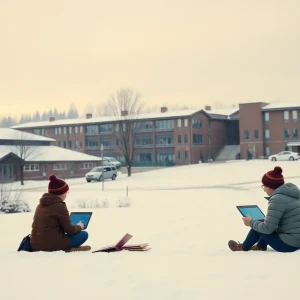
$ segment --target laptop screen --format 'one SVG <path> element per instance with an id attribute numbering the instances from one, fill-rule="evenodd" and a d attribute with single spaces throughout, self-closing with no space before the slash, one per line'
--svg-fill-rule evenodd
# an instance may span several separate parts
<path id="1" fill-rule="evenodd" d="M 76 225 L 81 221 L 84 225 L 85 230 L 86 229 L 89 223 L 90 219 L 92 215 L 92 212 L 72 212 L 70 215 L 71 224 Z"/>
<path id="2" fill-rule="evenodd" d="M 260 220 L 265 218 L 265 216 L 262 212 L 259 207 L 255 205 L 251 206 L 250 205 L 248 206 L 239 206 L 237 207 L 238 209 L 244 217 L 249 216 L 254 220 Z"/>

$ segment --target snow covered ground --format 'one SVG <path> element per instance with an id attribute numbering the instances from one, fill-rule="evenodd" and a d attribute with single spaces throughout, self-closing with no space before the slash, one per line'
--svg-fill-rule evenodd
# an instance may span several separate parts
<path id="1" fill-rule="evenodd" d="M 1 274 L 0 296 L 2 300 L 19 299 L 27 300 L 94 299 L 134 299 L 145 300 L 170 299 L 174 300 L 205 299 L 296 299 L 298 295 L 300 256 L 300 251 L 289 254 L 278 253 L 270 249 L 266 252 L 231 252 L 226 244 L 230 238 L 242 242 L 249 228 L 243 225 L 240 214 L 235 206 L 241 204 L 257 204 L 265 211 L 267 206 L 260 180 L 263 174 L 277 165 L 282 166 L 286 182 L 290 181 L 300 186 L 300 162 L 272 162 L 264 160 L 203 164 L 171 168 L 135 174 L 130 178 L 122 175 L 115 181 L 106 181 L 102 192 L 102 182 L 87 183 L 84 178 L 67 180 L 70 190 L 67 202 L 70 211 L 92 210 L 94 212 L 88 228 L 90 237 L 87 244 L 91 245 L 92 250 L 115 243 L 127 232 L 133 235 L 132 243 L 148 242 L 153 249 L 147 252 L 87 253 L 28 253 L 16 251 L 21 239 L 30 232 L 33 212 L 18 214 L 0 214 L 0 233 L 1 237 L 0 260 Z M 33 211 L 41 194 L 47 190 L 48 181 L 27 181 L 24 187 L 22 197 L 28 201 Z M 77 208 L 83 200 L 87 205 L 106 200 L 109 208 Z M 128 188 L 131 207 L 118 207 L 118 202 L 124 200 Z M 18 188 L 20 183 L 15 183 L 13 187 Z"/>

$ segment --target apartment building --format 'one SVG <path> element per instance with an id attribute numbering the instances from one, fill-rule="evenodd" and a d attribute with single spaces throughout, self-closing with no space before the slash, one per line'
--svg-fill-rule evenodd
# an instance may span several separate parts
<path id="1" fill-rule="evenodd" d="M 241 158 L 245 159 L 250 157 L 257 158 L 272 155 L 285 150 L 289 150 L 300 153 L 300 141 L 299 137 L 300 125 L 300 104 L 276 103 L 271 104 L 263 102 L 257 102 L 255 103 L 243 103 L 239 104 L 239 122 Z"/>
<path id="2" fill-rule="evenodd" d="M 238 107 L 220 110 L 212 110 L 210 106 L 206 106 L 204 109 L 194 110 L 186 110 L 174 112 L 169 112 L 167 107 L 161 107 L 160 112 L 156 113 L 141 114 L 136 121 L 137 132 L 134 146 L 135 150 L 135 163 L 142 165 L 160 164 L 169 165 L 180 165 L 197 163 L 201 160 L 214 159 L 223 146 L 229 144 L 239 144 L 238 111 Z M 93 117 L 91 113 L 87 113 L 85 118 L 81 119 L 67 120 L 56 120 L 52 117 L 47 121 L 16 125 L 12 128 L 49 137 L 56 140 L 56 145 L 63 148 L 69 149 L 96 156 L 101 156 L 100 146 L 103 145 L 104 149 L 104 156 L 113 156 L 120 160 L 123 160 L 122 154 L 119 149 L 118 144 L 118 120 L 113 117 Z M 121 115 L 127 112 L 120 112 Z"/>

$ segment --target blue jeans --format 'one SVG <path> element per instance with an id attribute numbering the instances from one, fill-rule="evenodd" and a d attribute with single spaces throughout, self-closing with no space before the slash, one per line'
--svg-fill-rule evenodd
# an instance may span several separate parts
<path id="1" fill-rule="evenodd" d="M 71 245 L 72 248 L 76 248 L 82 245 L 88 238 L 88 233 L 85 231 L 80 231 L 79 233 L 72 235 L 68 235 L 69 239 L 70 239 Z"/>
<path id="2" fill-rule="evenodd" d="M 251 247 L 257 243 L 261 248 L 266 248 L 267 246 L 268 245 L 278 252 L 293 252 L 299 249 L 299 248 L 294 247 L 287 244 L 282 241 L 279 237 L 276 231 L 271 234 L 266 234 L 260 233 L 252 229 L 251 229 L 248 234 L 242 246 L 244 250 L 250 250 Z"/>

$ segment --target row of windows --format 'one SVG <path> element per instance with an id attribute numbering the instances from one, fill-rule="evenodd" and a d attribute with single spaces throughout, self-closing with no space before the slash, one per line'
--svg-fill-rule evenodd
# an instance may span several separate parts
<path id="1" fill-rule="evenodd" d="M 40 171 L 40 164 L 38 163 L 26 163 L 24 167 L 24 172 L 36 172 Z M 53 170 L 57 170 L 55 171 L 62 170 L 69 170 L 71 166 L 69 163 L 55 163 L 53 166 Z M 82 163 L 81 165 L 81 169 L 91 169 L 96 166 L 96 163 Z"/>
<path id="2" fill-rule="evenodd" d="M 297 140 L 298 138 L 298 129 L 296 128 L 291 129 L 293 130 L 287 129 L 285 128 L 283 133 L 285 139 L 289 139 L 292 138 Z M 259 138 L 259 130 L 257 129 L 255 129 L 253 133 L 253 136 L 254 140 L 258 140 Z M 248 140 L 250 139 L 250 135 L 249 130 L 244 130 L 244 140 Z M 270 129 L 265 129 L 265 139 L 270 139 Z"/>
<path id="3" fill-rule="evenodd" d="M 138 122 L 136 123 L 136 127 L 137 131 L 148 131 L 153 130 L 154 126 L 157 130 L 174 130 L 174 120 L 159 120 L 155 122 L 155 127 L 152 121 Z M 88 135 L 97 135 L 98 133 L 103 134 L 112 134 L 114 129 L 113 124 L 103 124 L 97 125 L 85 125 L 85 133 Z M 81 126 L 55 127 L 54 132 L 55 136 L 67 135 L 68 134 L 82 134 L 84 131 L 84 126 L 80 125 Z M 48 128 L 34 128 L 34 134 L 45 136 L 48 136 Z M 180 128 L 184 127 L 188 127 L 188 119 L 177 119 L 177 127 Z M 201 128 L 202 125 L 201 120 L 196 119 L 192 119 L 192 128 L 196 129 Z M 115 130 L 119 132 L 119 124 L 115 124 Z M 124 126 L 123 131 L 127 127 L 123 123 Z"/>
<path id="4" fill-rule="evenodd" d="M 294 110 L 290 111 L 284 111 L 283 114 L 283 118 L 285 122 L 288 122 L 290 118 L 290 114 L 291 115 L 291 119 L 295 122 L 298 121 L 298 112 L 297 110 Z M 265 123 L 269 123 L 270 119 L 270 114 L 269 112 L 265 112 L 264 115 L 264 119 Z"/>

